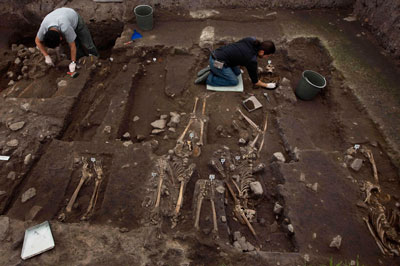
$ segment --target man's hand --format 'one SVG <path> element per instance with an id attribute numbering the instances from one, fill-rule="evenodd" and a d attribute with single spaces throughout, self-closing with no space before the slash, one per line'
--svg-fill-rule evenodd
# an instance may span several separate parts
<path id="1" fill-rule="evenodd" d="M 46 55 L 45 58 L 45 63 L 50 66 L 53 66 L 54 68 L 54 64 L 50 56 L 48 55 Z"/>
<path id="2" fill-rule="evenodd" d="M 69 71 L 72 73 L 74 73 L 76 69 L 76 64 L 73 60 L 69 65 Z"/>

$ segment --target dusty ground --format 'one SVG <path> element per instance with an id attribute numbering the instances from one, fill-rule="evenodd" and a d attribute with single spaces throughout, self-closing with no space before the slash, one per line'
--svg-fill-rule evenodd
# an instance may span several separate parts
<path id="1" fill-rule="evenodd" d="M 61 61 L 56 69 L 46 67 L 40 54 L 21 46 L 3 50 L 0 108 L 0 154 L 12 156 L 8 162 L 0 161 L 0 242 L 0 263 L 8 265 L 30 264 L 35 265 L 222 265 L 327 265 L 331 257 L 335 262 L 357 260 L 366 265 L 395 265 L 399 263 L 398 257 L 383 256 L 363 220 L 376 213 L 376 205 L 384 206 L 387 211 L 397 210 L 400 196 L 396 152 L 397 138 L 391 138 L 390 129 L 379 128 L 379 105 L 371 105 L 358 90 L 364 75 L 363 53 L 373 50 L 377 64 L 373 71 L 381 73 L 393 63 L 382 55 L 369 33 L 358 24 L 342 21 L 349 11 L 278 11 L 278 16 L 265 17 L 263 11 L 236 9 L 210 13 L 210 19 L 196 19 L 187 14 L 158 13 L 154 30 L 142 33 L 145 38 L 126 45 L 136 25 L 90 26 L 96 42 L 103 42 L 100 58 L 84 58 L 80 63 L 79 77 L 72 79 L 66 75 L 67 63 Z M 193 84 L 196 72 L 206 65 L 208 56 L 206 47 L 211 44 L 216 47 L 249 35 L 276 41 L 278 51 L 271 58 L 275 68 L 275 78 L 280 78 L 280 86 L 275 92 L 254 88 L 244 72 L 244 93 L 220 93 L 206 91 L 205 86 Z M 25 228 L 46 220 L 50 220 L 56 244 L 55 249 L 27 261 L 20 260 L 21 240 Z M 329 86 L 312 101 L 299 101 L 293 92 L 304 69 L 315 70 L 326 77 Z M 212 204 L 207 197 L 203 201 L 198 230 L 194 227 L 200 180 L 208 179 L 210 173 L 216 176 L 214 196 L 218 231 L 213 230 Z M 242 198 L 240 203 L 256 213 L 250 222 L 257 236 L 234 214 L 235 203 L 224 180 L 237 192 L 233 179 L 249 195 L 247 201 Z M 377 169 L 381 192 L 373 194 L 371 202 L 364 203 L 366 181 L 374 182 L 372 163 L 362 152 L 347 150 L 359 143 L 363 150 L 371 150 Z M 255 157 L 248 156 L 248 147 L 258 134 L 239 114 L 238 108 L 253 120 L 262 131 L 267 117 L 268 125 L 263 146 L 260 135 L 254 146 L 262 151 Z M 81 178 L 85 160 L 89 161 L 87 170 L 93 175 L 83 185 L 70 213 L 68 204 Z M 99 162 L 103 172 L 94 211 L 87 212 L 98 176 L 92 158 Z M 248 113 L 240 103 L 253 94 L 263 105 L 262 109 Z M 246 171 L 250 171 L 251 181 L 260 183 L 263 191 L 260 196 L 245 187 Z M 178 215 L 174 211 L 183 179 L 183 202 Z M 155 133 L 151 123 L 161 118 L 167 125 Z M 358 52 L 339 53 L 338 48 L 352 45 L 359 48 Z M 343 238 L 339 249 L 328 247 L 337 234 Z M 382 73 L 382 84 L 372 89 L 384 89 L 393 82 Z M 364 162 L 357 172 L 350 166 L 357 157 Z M 183 136 L 184 146 L 177 141 L 192 118 L 193 124 Z M 121 34 L 112 50 L 110 46 L 117 36 L 105 33 L 119 30 Z M 204 144 L 199 146 L 201 126 L 200 120 L 204 121 Z M 353 58 L 356 76 L 346 69 Z M 397 93 L 385 104 L 396 107 Z M 13 72 L 15 83 L 9 85 L 8 72 Z M 286 161 L 280 161 L 272 154 L 281 152 Z M 32 197 L 25 201 L 26 191 L 33 191 Z M 254 171 L 261 162 L 266 166 L 259 171 Z M 376 100 L 389 96 L 377 93 Z M 160 174 L 164 176 L 163 183 L 159 185 Z M 260 62 L 261 70 L 267 62 Z M 277 202 L 284 210 L 277 210 Z M 211 165 L 213 161 L 221 171 Z M 361 37 L 353 36 L 364 31 Z"/>

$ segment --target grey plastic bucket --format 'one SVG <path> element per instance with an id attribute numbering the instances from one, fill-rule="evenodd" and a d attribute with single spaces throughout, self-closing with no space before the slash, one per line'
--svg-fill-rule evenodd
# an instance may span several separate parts
<path id="1" fill-rule="evenodd" d="M 311 100 L 325 87 L 327 83 L 325 77 L 324 77 L 318 73 L 310 70 L 306 70 L 302 73 L 302 77 L 297 86 L 295 92 L 297 96 L 298 97 L 303 100 Z"/>
<path id="2" fill-rule="evenodd" d="M 141 30 L 151 30 L 153 27 L 153 9 L 151 6 L 147 5 L 139 5 L 134 8 L 134 12 L 136 17 L 136 21 L 138 26 Z"/>

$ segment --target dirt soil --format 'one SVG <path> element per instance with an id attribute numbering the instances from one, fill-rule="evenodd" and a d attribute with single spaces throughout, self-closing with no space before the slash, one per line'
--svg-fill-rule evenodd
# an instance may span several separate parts
<path id="1" fill-rule="evenodd" d="M 277 21 L 256 11 L 234 9 L 220 13 L 211 20 L 198 20 L 185 17 L 173 21 L 171 13 L 160 13 L 154 31 L 142 32 L 144 39 L 128 43 L 136 24 L 113 25 L 106 29 L 90 26 L 96 41 L 103 31 L 120 32 L 103 37 L 100 58 L 88 57 L 80 59 L 77 79 L 67 76 L 68 59 L 59 60 L 56 68 L 47 67 L 40 53 L 31 46 L 18 45 L 2 47 L 0 107 L 0 155 L 10 156 L 9 160 L 0 162 L 0 264 L 7 265 L 265 265 L 328 265 L 330 257 L 336 262 L 357 260 L 363 265 L 398 265 L 400 261 L 395 252 L 398 248 L 400 191 L 398 171 L 388 154 L 388 143 L 346 83 L 345 77 L 334 65 L 334 60 L 318 36 L 300 36 L 284 39 Z M 253 29 L 252 34 L 264 40 L 273 35 L 278 49 L 271 59 L 276 71 L 272 74 L 266 73 L 266 61 L 259 61 L 259 76 L 265 81 L 278 81 L 278 89 L 270 90 L 254 87 L 244 69 L 244 93 L 206 91 L 205 85 L 195 85 L 194 80 L 198 71 L 207 65 L 209 53 L 206 48 L 211 44 L 215 48 L 246 36 Z M 24 229 L 47 220 L 51 223 L 56 248 L 24 262 L 20 257 Z M 314 70 L 325 77 L 328 85 L 312 101 L 303 101 L 297 98 L 294 91 L 304 69 Z M 395 221 L 384 227 L 386 239 L 395 250 L 383 256 L 363 218 L 375 228 L 376 205 L 384 208 Z M 262 108 L 248 112 L 242 102 L 253 95 L 262 103 Z M 235 17 L 244 12 L 258 21 L 235 21 Z M 333 238 L 339 235 L 343 238 L 338 247 L 330 247 Z M 210 26 L 221 25 L 209 38 Z M 75 201 L 71 200 L 77 187 L 81 187 Z M 334 10 L 335 15 L 345 17 L 347 13 Z M 261 23 L 268 31 L 264 32 L 256 26 Z M 367 189 L 372 182 L 380 188 Z M 371 191 L 373 199 L 364 201 Z M 160 30 L 162 23 L 168 30 Z"/>

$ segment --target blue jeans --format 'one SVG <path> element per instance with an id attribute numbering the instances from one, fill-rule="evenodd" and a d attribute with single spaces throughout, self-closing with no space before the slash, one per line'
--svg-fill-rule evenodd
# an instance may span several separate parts
<path id="1" fill-rule="evenodd" d="M 211 55 L 209 61 L 210 69 L 210 73 L 208 77 L 206 82 L 208 85 L 215 86 L 236 86 L 239 82 L 239 81 L 237 77 L 240 73 L 241 74 L 239 66 L 231 67 L 225 66 L 221 69 L 215 68 L 214 65 L 214 60 Z"/>

